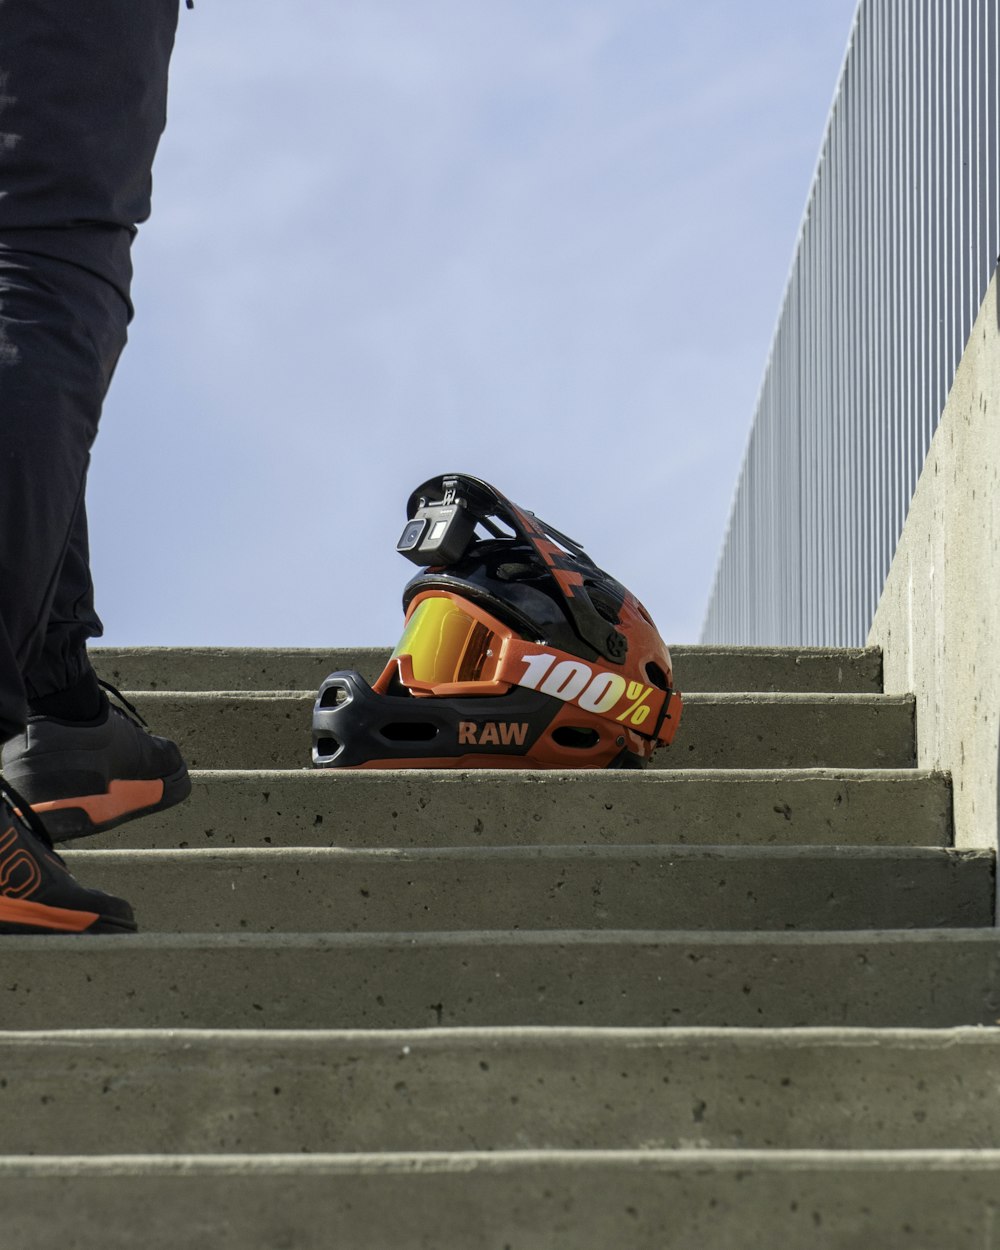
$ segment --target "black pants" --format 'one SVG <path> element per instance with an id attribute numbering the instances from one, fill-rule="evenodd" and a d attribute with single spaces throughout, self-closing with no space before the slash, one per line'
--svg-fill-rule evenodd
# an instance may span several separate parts
<path id="1" fill-rule="evenodd" d="M 177 0 L 0 0 L 0 742 L 23 727 L 28 700 L 75 685 L 88 668 L 86 642 L 101 633 L 90 577 L 85 502 L 86 472 L 104 398 L 130 321 L 131 241 L 137 224 L 149 215 L 152 160 L 165 122 L 167 74 L 178 14 Z"/>

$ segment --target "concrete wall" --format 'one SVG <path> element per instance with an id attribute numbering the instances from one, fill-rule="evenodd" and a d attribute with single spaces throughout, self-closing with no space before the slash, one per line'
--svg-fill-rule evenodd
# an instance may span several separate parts
<path id="1" fill-rule="evenodd" d="M 1000 288 L 994 271 L 921 475 L 868 639 L 883 649 L 886 692 L 912 691 L 917 697 L 918 765 L 949 770 L 953 775 L 956 843 L 966 847 L 997 847 L 1000 824 L 999 744 L 1000 738 Z"/>

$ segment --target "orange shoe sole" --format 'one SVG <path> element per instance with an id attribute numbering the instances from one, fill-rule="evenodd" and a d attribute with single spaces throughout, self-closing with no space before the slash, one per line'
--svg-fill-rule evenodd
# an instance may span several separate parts
<path id="1" fill-rule="evenodd" d="M 41 817 L 51 839 L 59 842 L 103 832 L 134 818 L 170 807 L 186 798 L 190 792 L 191 784 L 187 770 L 184 766 L 179 772 L 166 778 L 149 780 L 111 780 L 107 792 L 32 803 L 32 810 Z"/>
<path id="2" fill-rule="evenodd" d="M 83 811 L 94 829 L 106 828 L 131 815 L 156 806 L 163 799 L 164 785 L 162 779 L 151 781 L 111 781 L 105 794 L 79 796 L 33 804 L 32 809 L 43 817 L 48 813 L 70 809 Z"/>
<path id="3" fill-rule="evenodd" d="M 33 902 L 27 900 L 0 896 L 0 933 L 80 933 L 92 930 L 104 919 L 96 912 L 61 908 Z"/>

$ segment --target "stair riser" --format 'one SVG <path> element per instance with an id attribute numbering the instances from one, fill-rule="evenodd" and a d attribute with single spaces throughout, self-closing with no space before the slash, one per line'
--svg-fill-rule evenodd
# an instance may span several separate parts
<path id="1" fill-rule="evenodd" d="M 829 777 L 792 773 L 711 776 L 708 772 L 478 772 L 413 770 L 390 772 L 312 770 L 259 773 L 194 773 L 192 796 L 181 806 L 87 840 L 87 847 L 339 846 L 390 847 L 649 843 L 678 844 L 947 846 L 951 838 L 950 788 L 946 776 L 902 771 Z"/>
<path id="2" fill-rule="evenodd" d="M 13 1029 L 171 1027 L 220 1028 L 359 1028 L 527 1025 L 655 1027 L 689 1025 L 769 1027 L 806 1025 L 928 1027 L 997 1023 L 1000 1018 L 1000 938 L 994 932 L 965 934 L 945 930 L 881 940 L 862 935 L 713 935 L 559 934 L 415 935 L 411 937 L 254 935 L 219 940 L 176 937 L 5 939 L 5 952 L 16 970 L 0 988 L 0 1020 Z"/>
<path id="3" fill-rule="evenodd" d="M 115 1153 L 263 1153 L 561 1149 L 957 1149 L 995 1146 L 1000 1139 L 1000 1040 L 992 1029 L 988 1040 L 950 1032 L 940 1041 L 842 1037 L 833 1041 L 678 1036 L 661 1038 L 560 1034 L 546 1038 L 404 1034 L 241 1036 L 38 1038 L 1 1037 L 0 1054 L 5 1083 L 0 1091 L 0 1151 L 6 1153 L 103 1154 L 112 1142 Z"/>
<path id="4" fill-rule="evenodd" d="M 397 855 L 329 851 L 169 852 L 78 852 L 67 854 L 67 863 L 77 878 L 129 899 L 145 932 L 373 932 L 508 929 L 830 930 L 926 927 L 969 928 L 993 923 L 993 859 L 984 853 L 904 852 L 847 856 L 836 852 L 658 851 L 640 847 L 616 852 L 418 851 Z"/>
<path id="5" fill-rule="evenodd" d="M 907 768 L 915 763 L 912 699 L 895 696 L 820 696 L 790 700 L 758 696 L 757 700 L 703 695 L 686 703 L 681 730 L 671 748 L 657 751 L 652 760 L 655 768 Z M 177 740 L 191 768 L 300 768 L 310 765 L 312 696 L 281 694 L 248 696 L 136 693 L 135 703 L 156 732 Z"/>
<path id="6" fill-rule="evenodd" d="M 92 649 L 90 654 L 99 673 L 122 690 L 299 690 L 316 692 L 328 673 L 338 670 L 356 670 L 370 683 L 382 672 L 391 651 L 387 648 L 316 649 L 158 648 Z M 882 691 L 882 659 L 877 649 L 847 651 L 818 648 L 722 648 L 675 646 L 671 648 L 676 686 L 683 691 L 824 691 L 846 693 L 878 693 Z"/>
<path id="7" fill-rule="evenodd" d="M 834 1156 L 724 1162 L 656 1157 L 648 1163 L 530 1156 L 469 1162 L 462 1155 L 436 1164 L 410 1158 L 392 1167 L 367 1159 L 333 1167 L 321 1159 L 274 1168 L 233 1164 L 225 1168 L 115 1165 L 74 1175 L 71 1163 L 58 1170 L 31 1160 L 0 1173 L 0 1198 L 5 1214 L 5 1233 L 12 1246 L 57 1246 L 77 1250 L 134 1250 L 138 1226 L 144 1250 L 176 1250 L 180 1230 L 198 1230 L 198 1244 L 218 1250 L 325 1250 L 338 1245 L 357 1250 L 497 1250 L 550 1250 L 554 1244 L 592 1250 L 628 1245 L 629 1250 L 687 1250 L 695 1246 L 771 1250 L 776 1246 L 849 1248 L 987 1250 L 995 1229 L 1000 1163 L 967 1161 L 941 1170 L 931 1161 L 905 1168 L 884 1155 L 853 1165 Z"/>

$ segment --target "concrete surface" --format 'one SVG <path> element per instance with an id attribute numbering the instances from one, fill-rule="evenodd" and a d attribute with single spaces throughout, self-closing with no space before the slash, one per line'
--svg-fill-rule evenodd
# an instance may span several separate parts
<path id="1" fill-rule="evenodd" d="M 919 717 L 918 760 L 921 766 L 951 770 L 954 781 L 955 828 L 958 845 L 996 848 L 998 835 L 998 780 L 1000 728 L 1000 430 L 1000 287 L 995 273 L 968 342 L 918 484 L 868 639 L 884 649 L 886 690 L 915 692 Z"/>
<path id="2" fill-rule="evenodd" d="M 1000 1170 L 996 1092 L 1000 1078 L 1000 933 L 989 927 L 992 856 L 952 851 L 948 774 L 916 769 L 912 699 L 846 692 L 864 669 L 874 682 L 878 653 L 704 656 L 703 676 L 720 684 L 742 671 L 765 690 L 794 678 L 833 687 L 833 694 L 692 694 L 672 766 L 643 773 L 315 772 L 306 768 L 313 679 L 297 693 L 265 693 L 303 678 L 302 653 L 234 653 L 228 670 L 215 654 L 134 658 L 133 673 L 244 675 L 257 694 L 143 694 L 154 725 L 188 734 L 193 761 L 236 760 L 242 771 L 195 771 L 192 802 L 67 850 L 80 879 L 131 895 L 144 925 L 195 931 L 86 938 L 5 938 L 0 993 L 0 1191 L 3 1250 L 177 1250 L 387 1250 L 507 1250 L 627 1248 L 995 1250 Z M 700 654 L 677 655 L 695 675 Z"/>
<path id="3" fill-rule="evenodd" d="M 134 1250 L 139 1227 L 143 1250 L 177 1250 L 178 1243 L 199 1250 L 481 1250 L 693 1250 L 817 1250 L 994 1250 L 1000 1216 L 1000 1150 L 978 1152 L 752 1152 L 529 1152 L 424 1154 L 119 1157 L 100 1162 L 90 1158 L 13 1158 L 0 1162 L 0 1201 L 11 1246 L 68 1250 Z"/>
<path id="4" fill-rule="evenodd" d="M 330 671 L 357 670 L 367 681 L 374 681 L 389 659 L 390 647 L 277 649 L 271 648 L 181 648 L 155 647 L 108 648 L 98 647 L 90 649 L 94 664 L 102 676 L 122 690 L 236 690 L 247 689 L 316 691 Z M 881 656 L 877 648 L 858 649 L 697 646 L 678 645 L 671 648 L 677 687 L 683 691 L 755 691 L 877 693 L 882 691 Z"/>
<path id="5" fill-rule="evenodd" d="M 849 933 L 790 933 L 594 931 L 352 934 L 135 935 L 4 939 L 7 972 L 0 986 L 0 1020 L 7 1029 L 110 1028 L 387 1028 L 528 1025 L 664 1027 L 669 1025 L 931 1027 L 1000 1023 L 1000 934 L 995 929 L 853 932 Z"/>
<path id="6" fill-rule="evenodd" d="M 610 845 L 639 842 L 673 845 L 907 845 L 944 847 L 951 842 L 950 784 L 946 775 L 912 770 L 648 770 L 644 772 L 447 770 L 359 771 L 307 770 L 197 771 L 192 774 L 192 795 L 183 805 L 67 846 L 116 849 L 240 846 L 330 846 L 381 847 L 525 845 Z"/>
<path id="7" fill-rule="evenodd" d="M 911 767 L 915 760 L 913 700 L 906 695 L 692 694 L 685 702 L 681 726 L 671 747 L 655 752 L 654 768 Z M 313 696 L 307 692 L 132 692 L 135 704 L 154 731 L 176 739 L 192 768 L 299 768 L 310 764 Z"/>
<path id="8" fill-rule="evenodd" d="M 66 863 L 77 878 L 129 899 L 144 932 L 416 932 L 532 929 L 823 930 L 930 927 L 972 928 L 992 924 L 994 895 L 993 858 L 989 853 L 923 848 L 854 848 L 849 856 L 836 848 L 798 847 L 658 847 L 627 845 L 613 848 L 549 847 L 490 847 L 396 850 L 309 848 L 66 852 Z"/>
<path id="9" fill-rule="evenodd" d="M 0 1034 L 0 1153 L 102 1154 L 112 1142 L 115 1153 L 163 1154 L 596 1149 L 987 1149 L 1000 1141 L 1000 1030 L 704 1029 L 521 1029 L 334 1031 L 99 1030 Z"/>

